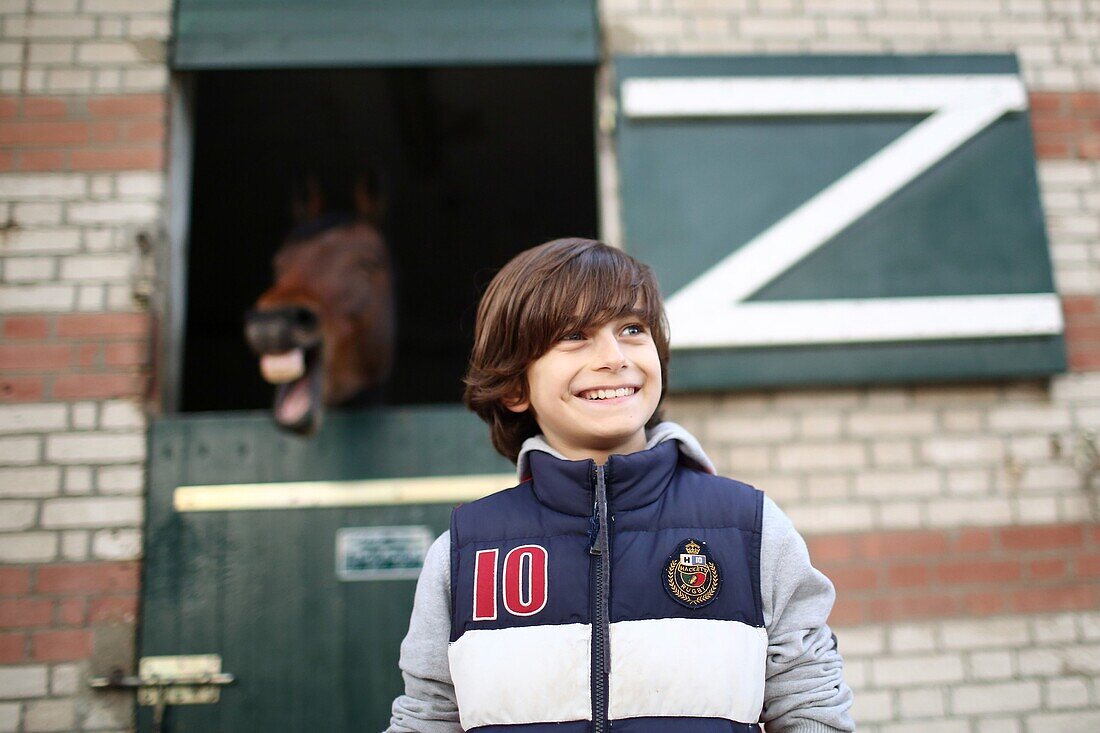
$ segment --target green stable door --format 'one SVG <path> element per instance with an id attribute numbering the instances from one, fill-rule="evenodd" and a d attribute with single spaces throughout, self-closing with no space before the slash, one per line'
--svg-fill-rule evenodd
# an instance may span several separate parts
<path id="1" fill-rule="evenodd" d="M 512 465 L 491 451 L 485 426 L 459 406 L 439 406 L 331 414 L 317 437 L 305 440 L 279 433 L 265 414 L 210 414 L 161 420 L 152 428 L 140 656 L 220 654 L 222 671 L 235 675 L 216 703 L 168 706 L 163 731 L 219 733 L 381 731 L 388 725 L 390 704 L 403 687 L 398 665 L 399 645 L 407 630 L 419 563 L 427 543 L 447 529 L 451 507 L 462 499 L 511 486 Z M 139 731 L 154 730 L 152 708 L 139 708 Z"/>

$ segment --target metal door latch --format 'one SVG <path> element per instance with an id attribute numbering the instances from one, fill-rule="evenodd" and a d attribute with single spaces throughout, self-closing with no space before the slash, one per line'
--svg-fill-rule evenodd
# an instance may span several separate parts
<path id="1" fill-rule="evenodd" d="M 161 731 L 166 705 L 208 704 L 217 703 L 220 698 L 220 687 L 234 683 L 234 674 L 221 672 L 221 656 L 216 654 L 200 655 L 146 657 L 140 658 L 138 675 L 124 675 L 119 672 L 107 677 L 94 677 L 89 682 L 90 687 L 100 689 L 136 689 L 138 705 L 154 707 L 153 731 Z"/>

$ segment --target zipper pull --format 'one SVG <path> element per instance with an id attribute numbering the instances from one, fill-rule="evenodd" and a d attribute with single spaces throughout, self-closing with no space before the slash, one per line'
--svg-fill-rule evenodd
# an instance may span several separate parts
<path id="1" fill-rule="evenodd" d="M 598 543 L 599 537 L 600 527 L 598 509 L 598 504 L 594 502 L 593 512 L 590 521 L 590 525 L 587 533 L 589 541 L 589 554 L 597 556 L 602 554 Z"/>

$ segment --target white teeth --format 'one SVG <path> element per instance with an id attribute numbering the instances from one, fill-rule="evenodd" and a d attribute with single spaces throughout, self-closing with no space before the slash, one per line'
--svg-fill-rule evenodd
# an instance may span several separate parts
<path id="1" fill-rule="evenodd" d="M 592 390 L 581 393 L 580 396 L 589 400 L 598 400 L 623 397 L 631 395 L 635 393 L 636 389 L 632 387 L 625 387 L 627 388 L 609 389 L 608 390 L 600 389 Z"/>

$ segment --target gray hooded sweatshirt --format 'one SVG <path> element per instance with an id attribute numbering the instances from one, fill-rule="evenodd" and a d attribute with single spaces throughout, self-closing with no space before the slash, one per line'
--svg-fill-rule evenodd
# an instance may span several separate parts
<path id="1" fill-rule="evenodd" d="M 811 566 L 805 542 L 784 513 L 771 499 L 764 497 L 760 566 L 763 612 L 768 639 L 765 675 L 764 708 L 760 719 L 768 733 L 826 733 L 855 730 L 849 713 L 853 696 L 842 675 L 843 662 L 826 621 L 835 599 L 834 587 L 826 577 Z M 448 659 L 450 624 L 450 532 L 445 532 L 429 548 L 418 583 L 409 628 L 401 647 L 399 664 L 405 681 L 405 693 L 394 700 L 389 733 L 462 733 Z M 683 457 L 701 469 L 715 474 L 715 468 L 693 435 L 674 422 L 663 422 L 647 433 L 647 450 L 666 440 L 676 440 Z M 536 450 L 566 459 L 537 435 L 524 442 L 516 466 L 520 480 L 527 474 L 528 454 Z"/>

